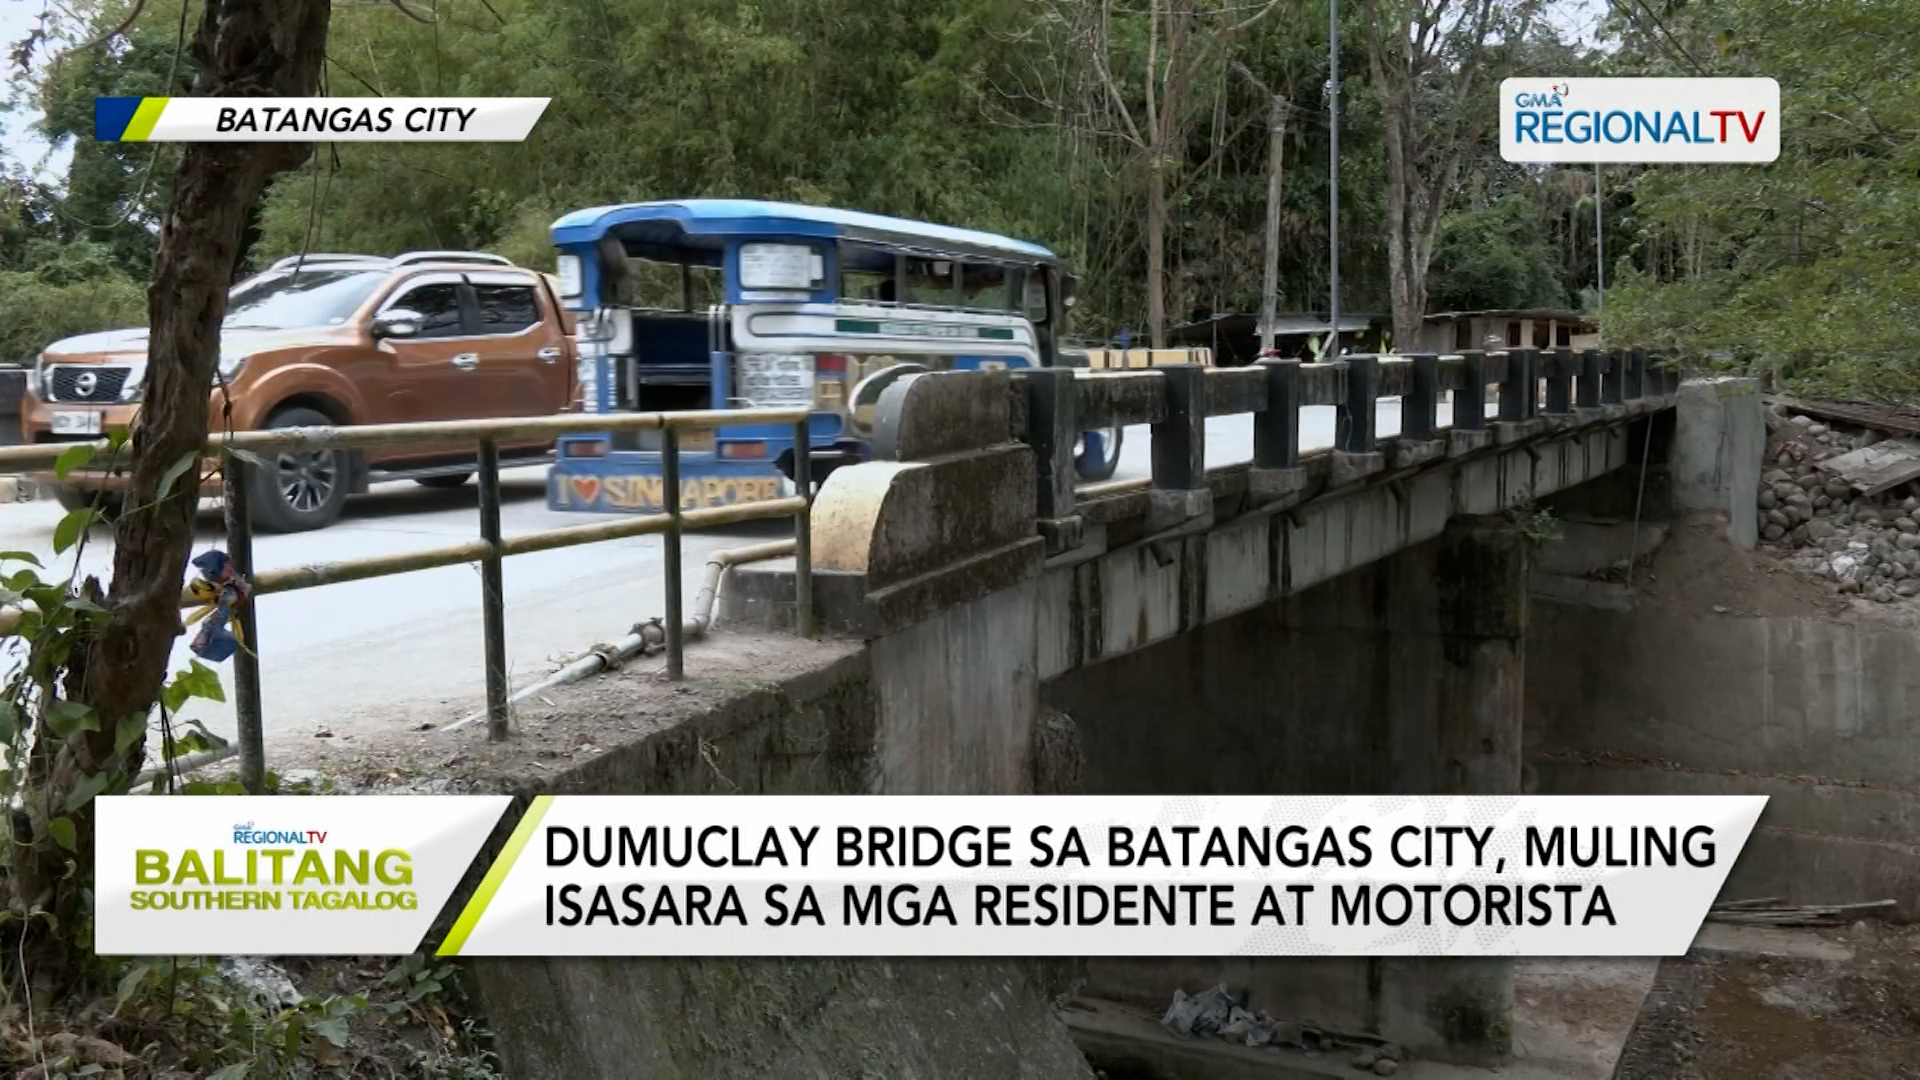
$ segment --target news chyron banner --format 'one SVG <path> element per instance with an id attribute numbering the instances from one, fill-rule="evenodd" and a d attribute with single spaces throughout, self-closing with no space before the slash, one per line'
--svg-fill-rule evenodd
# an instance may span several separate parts
<path id="1" fill-rule="evenodd" d="M 1782 115 L 1780 87 L 1775 79 L 1762 78 L 1508 78 L 1500 85 L 1501 151 L 1505 161 L 1529 163 L 1680 163 L 1733 164 L 1772 163 L 1780 155 Z"/>
<path id="2" fill-rule="evenodd" d="M 376 797 L 156 798 L 100 799 L 96 860 L 97 950 L 105 956 L 162 953 L 189 939 L 234 954 L 404 954 L 431 943 L 442 955 L 694 957 L 1127 956 L 1669 956 L 1685 954 L 1766 804 L 1765 796 L 1464 797 L 714 796 L 535 797 L 481 875 L 474 861 L 510 805 L 506 797 Z M 451 927 L 436 943 L 424 939 L 444 907 Z"/>
<path id="3" fill-rule="evenodd" d="M 403 955 L 416 950 L 470 868 L 512 800 L 502 797 L 335 796 L 207 797 L 116 796 L 96 798 L 95 843 L 96 953 L 107 956 L 170 955 L 192 940 L 196 950 L 224 955 Z"/>
<path id="4" fill-rule="evenodd" d="M 548 106 L 549 98 L 273 98 L 99 97 L 95 99 L 95 140 L 108 142 L 523 142 Z"/>

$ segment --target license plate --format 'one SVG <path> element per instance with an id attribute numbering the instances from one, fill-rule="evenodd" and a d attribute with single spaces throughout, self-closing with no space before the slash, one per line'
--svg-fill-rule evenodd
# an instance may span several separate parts
<path id="1" fill-rule="evenodd" d="M 57 412 L 52 415 L 51 429 L 54 434 L 71 435 L 96 435 L 102 433 L 102 413 L 95 411 L 83 411 L 79 412 Z"/>
<path id="2" fill-rule="evenodd" d="M 684 451 L 713 453 L 715 447 L 715 433 L 711 430 L 699 430 L 689 429 L 678 432 L 679 447 Z"/>

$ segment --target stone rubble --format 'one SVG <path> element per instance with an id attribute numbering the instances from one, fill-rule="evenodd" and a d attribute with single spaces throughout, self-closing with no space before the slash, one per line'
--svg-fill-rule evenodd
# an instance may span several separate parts
<path id="1" fill-rule="evenodd" d="M 1312 1054 L 1356 1044 L 1361 1036 L 1339 1036 L 1293 1021 L 1276 1019 L 1264 1012 L 1250 1012 L 1222 986 L 1194 996 L 1176 988 L 1172 1002 L 1160 1023 L 1169 1030 L 1184 1037 L 1214 1037 L 1251 1047 L 1267 1047 L 1273 1051 L 1285 1046 L 1305 1050 Z M 1394 1076 L 1404 1055 L 1398 1044 L 1392 1042 L 1374 1045 L 1362 1045 L 1352 1061 L 1353 1067 L 1384 1076 Z"/>
<path id="2" fill-rule="evenodd" d="M 1920 494 L 1911 483 L 1869 498 L 1858 496 L 1848 484 L 1817 468 L 1817 463 L 1874 444 L 1886 436 L 1880 432 L 1827 423 L 1774 405 L 1768 415 L 1769 440 L 1768 459 L 1756 504 L 1762 548 L 1773 551 L 1795 569 L 1833 584 L 1837 592 L 1887 604 L 1920 595 Z"/>

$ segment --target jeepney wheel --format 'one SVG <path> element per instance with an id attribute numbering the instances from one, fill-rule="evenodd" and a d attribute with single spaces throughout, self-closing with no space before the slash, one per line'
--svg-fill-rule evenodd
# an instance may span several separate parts
<path id="1" fill-rule="evenodd" d="M 331 524 L 341 515 L 347 495 L 349 476 L 347 452 L 336 449 L 279 452 L 263 456 L 266 463 L 248 468 L 250 514 L 255 527 L 267 532 L 286 533 L 316 530 Z M 334 425 L 334 420 L 319 412 L 308 408 L 290 408 L 273 415 L 265 426 L 270 429 Z"/>
<path id="2" fill-rule="evenodd" d="M 1123 430 L 1120 426 L 1083 432 L 1076 442 L 1074 456 L 1075 470 L 1083 481 L 1102 481 L 1112 478 L 1119 464 Z"/>
<path id="3" fill-rule="evenodd" d="M 97 508 L 104 519 L 111 521 L 119 516 L 123 506 L 123 496 L 116 493 L 105 493 L 59 485 L 53 487 L 52 493 L 61 507 L 68 512 L 89 508 Z"/>

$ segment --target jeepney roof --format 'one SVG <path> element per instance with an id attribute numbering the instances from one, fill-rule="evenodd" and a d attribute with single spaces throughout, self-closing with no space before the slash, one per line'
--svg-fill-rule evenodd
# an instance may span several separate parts
<path id="1" fill-rule="evenodd" d="M 759 200 L 690 199 L 636 203 L 579 210 L 559 218 L 550 229 L 555 246 L 596 243 L 609 234 L 618 238 L 630 254 L 650 258 L 715 264 L 724 239 L 796 237 L 849 240 L 909 251 L 1050 262 L 1056 257 L 1044 247 L 994 234 L 847 210 Z"/>

